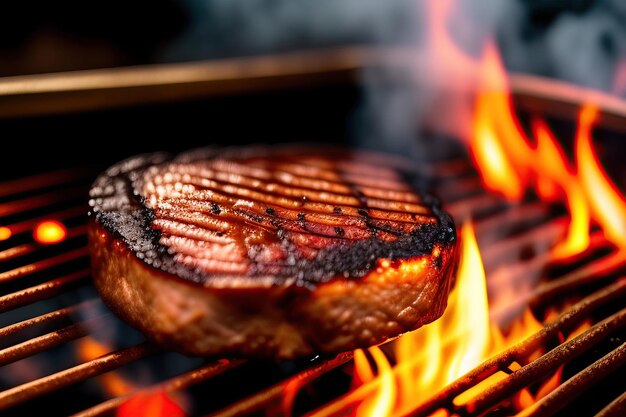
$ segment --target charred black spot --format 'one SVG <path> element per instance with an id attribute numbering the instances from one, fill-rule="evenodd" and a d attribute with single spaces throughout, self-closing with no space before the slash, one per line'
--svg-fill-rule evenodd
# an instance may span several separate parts
<path id="1" fill-rule="evenodd" d="M 300 226 L 304 229 L 306 229 L 305 214 L 303 213 L 298 213 L 297 218 Z"/>
<path id="2" fill-rule="evenodd" d="M 211 211 L 214 215 L 218 215 L 221 214 L 221 210 L 222 211 L 218 204 L 211 202 Z"/>
<path id="3" fill-rule="evenodd" d="M 238 213 L 254 222 L 259 223 L 263 223 L 266 219 L 265 217 L 257 213 L 246 210 L 239 210 Z"/>
<path id="4" fill-rule="evenodd" d="M 395 229 L 381 221 L 367 220 L 366 225 L 371 229 L 377 231 L 382 231 L 398 236 L 405 234 L 402 230 L 399 230 Z"/>
<path id="5" fill-rule="evenodd" d="M 273 215 L 275 214 L 275 210 L 273 208 L 269 207 L 265 210 L 268 215 Z"/>
<path id="6" fill-rule="evenodd" d="M 368 218 L 369 216 L 368 212 L 366 210 L 362 209 L 358 209 L 357 212 L 360 216 Z"/>
<path id="7" fill-rule="evenodd" d="M 335 232 L 337 236 L 341 237 L 345 236 L 345 232 L 343 228 L 339 227 L 335 227 Z"/>
<path id="8" fill-rule="evenodd" d="M 341 208 L 339 207 L 334 207 L 333 209 L 333 213 L 338 214 L 342 214 L 343 212 Z"/>
<path id="9" fill-rule="evenodd" d="M 282 222 L 277 218 L 273 217 L 268 219 L 271 225 L 278 229 L 282 227 Z"/>
<path id="10" fill-rule="evenodd" d="M 368 205 L 368 200 L 364 193 L 358 189 L 357 189 L 355 193 L 355 194 L 361 205 L 367 207 Z"/>
<path id="11" fill-rule="evenodd" d="M 441 256 L 438 256 L 434 258 L 433 265 L 434 263 L 435 268 L 440 269 L 442 268 L 442 263 L 443 261 Z"/>

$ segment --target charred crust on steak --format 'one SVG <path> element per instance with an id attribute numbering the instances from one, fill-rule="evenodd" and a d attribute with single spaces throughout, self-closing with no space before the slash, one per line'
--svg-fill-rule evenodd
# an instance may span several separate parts
<path id="1" fill-rule="evenodd" d="M 353 183 L 354 171 L 345 176 L 341 163 L 371 164 L 373 172 L 380 167 L 373 163 L 361 161 L 362 153 L 333 148 L 316 149 L 285 146 L 281 147 L 215 148 L 205 148 L 175 156 L 161 153 L 138 156 L 115 165 L 97 178 L 90 192 L 90 217 L 116 239 L 124 243 L 135 257 L 152 268 L 204 286 L 211 286 L 216 279 L 231 276 L 252 280 L 268 279 L 275 285 L 293 284 L 310 289 L 334 279 L 357 280 L 373 269 L 379 259 L 400 260 L 431 254 L 435 245 L 452 246 L 457 238 L 453 221 L 440 207 L 436 199 L 420 191 L 416 185 L 420 183 L 418 175 L 408 164 L 389 164 L 380 178 L 372 173 L 372 178 L 385 182 L 397 183 L 398 195 L 407 196 L 397 204 L 411 204 L 424 212 L 401 213 L 410 217 L 414 223 L 393 221 L 384 214 L 401 210 L 386 209 L 384 200 L 377 209 L 373 204 L 377 197 L 368 196 L 361 189 L 362 183 Z M 299 204 L 299 208 L 265 204 L 259 212 L 247 206 L 245 197 L 235 196 L 243 203 L 231 205 L 213 201 L 193 202 L 202 215 L 223 219 L 230 229 L 213 231 L 216 237 L 224 237 L 240 226 L 257 228 L 264 239 L 277 248 L 279 259 L 267 261 L 263 243 L 249 245 L 244 255 L 246 266 L 244 273 L 210 272 L 197 264 L 181 262 L 181 253 L 163 242 L 164 231 L 154 225 L 169 204 L 188 204 L 183 194 L 160 207 L 155 206 L 155 194 L 146 193 L 147 181 L 158 176 L 167 176 L 173 170 L 176 175 L 184 175 L 185 164 L 222 163 L 227 176 L 229 166 L 245 167 L 247 175 L 253 177 L 256 168 L 272 182 L 277 174 L 272 170 L 280 163 L 290 164 L 300 158 L 319 162 L 321 171 L 337 174 L 338 188 L 347 189 L 353 203 L 346 205 L 355 212 L 352 216 L 346 214 L 346 207 L 333 202 L 321 202 L 330 208 L 324 215 L 333 216 L 339 225 L 329 224 L 329 233 L 324 236 L 314 216 L 321 213 L 306 209 L 310 204 L 321 203 L 306 195 L 288 197 Z M 294 236 L 296 232 L 309 234 L 311 239 L 332 240 L 332 244 L 316 249 L 311 257 L 304 255 Z M 215 178 L 216 183 L 228 190 L 237 186 Z M 286 210 L 298 211 L 294 219 L 285 218 Z M 357 239 L 349 235 L 350 228 L 366 237 Z M 322 192 L 327 185 L 320 182 L 320 189 L 303 188 L 312 192 Z M 280 191 L 266 191 L 269 196 L 281 198 Z M 379 210 L 379 216 L 372 216 L 369 210 Z M 186 184 L 167 184 L 182 189 Z M 263 183 L 264 177 L 249 180 Z M 323 181 L 305 177 L 306 182 Z M 285 179 L 295 174 L 286 172 Z M 195 187 L 211 192 L 210 188 Z M 357 175 L 371 175 L 366 172 Z"/>

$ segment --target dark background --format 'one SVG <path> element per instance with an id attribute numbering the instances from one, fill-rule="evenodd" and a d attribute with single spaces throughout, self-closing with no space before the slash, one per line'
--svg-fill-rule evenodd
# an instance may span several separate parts
<path id="1" fill-rule="evenodd" d="M 166 62 L 174 62 L 342 45 L 418 43 L 423 40 L 427 17 L 426 1 L 404 0 L 209 0 L 152 0 L 83 2 L 76 0 L 61 0 L 56 2 L 17 1 L 4 3 L 0 15 L 0 76 Z M 456 0 L 450 30 L 461 44 L 471 45 L 487 37 L 496 39 L 509 69 L 557 78 L 623 95 L 626 91 L 626 3 L 621 0 Z"/>
<path id="2" fill-rule="evenodd" d="M 0 76 L 4 76 L 170 62 L 190 61 L 349 45 L 419 45 L 425 42 L 428 20 L 425 0 L 151 0 L 92 2 L 63 0 L 54 3 L 26 1 L 5 3 L 0 14 Z M 157 104 L 77 114 L 0 119 L 2 154 L 0 177 L 6 179 L 59 167 L 89 165 L 96 171 L 133 154 L 162 150 L 175 152 L 199 146 L 296 141 L 364 144 L 396 151 L 411 148 L 415 138 L 412 124 L 414 100 L 422 91 L 409 91 L 401 79 L 398 85 L 384 87 L 382 93 L 368 86 L 353 84 L 300 87 L 264 93 L 248 93 L 170 104 Z M 536 74 L 601 89 L 614 94 L 626 94 L 626 2 L 619 0 L 456 0 L 448 29 L 457 43 L 471 53 L 488 38 L 495 38 L 509 70 Z"/>

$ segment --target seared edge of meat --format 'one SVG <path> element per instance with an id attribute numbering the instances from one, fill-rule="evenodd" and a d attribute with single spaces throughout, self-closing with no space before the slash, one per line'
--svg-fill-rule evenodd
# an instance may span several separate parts
<path id="1" fill-rule="evenodd" d="M 417 262 L 423 260 L 423 266 L 399 277 L 386 278 L 375 270 L 358 280 L 333 280 L 317 285 L 314 290 L 293 286 L 206 288 L 159 271 L 138 260 L 123 243 L 115 239 L 104 229 L 92 221 L 90 225 L 89 238 L 94 268 L 94 282 L 104 300 L 116 313 L 156 342 L 177 351 L 192 355 L 265 357 L 289 359 L 317 353 L 334 353 L 380 343 L 435 320 L 443 314 L 452 285 L 456 253 L 455 246 L 441 247 L 436 256 L 424 255 L 413 259 Z"/>

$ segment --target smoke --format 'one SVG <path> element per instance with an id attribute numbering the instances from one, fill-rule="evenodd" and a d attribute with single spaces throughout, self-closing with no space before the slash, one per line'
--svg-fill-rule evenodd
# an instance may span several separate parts
<path id="1" fill-rule="evenodd" d="M 164 56 L 165 60 L 184 60 L 225 56 L 254 54 L 341 45 L 393 43 L 403 42 L 403 35 L 409 31 L 413 24 L 412 17 L 413 0 L 193 0 L 182 0 L 190 19 L 189 28 L 185 34 L 166 49 Z"/>
<path id="2" fill-rule="evenodd" d="M 513 15 L 513 19 L 505 18 L 498 22 L 496 33 L 499 41 L 505 62 L 509 70 L 520 72 L 537 74 L 621 95 L 626 92 L 617 88 L 618 68 L 626 57 L 626 4 L 622 0 L 576 1 L 563 2 L 547 1 L 527 1 L 518 1 L 519 13 Z"/>
<path id="3" fill-rule="evenodd" d="M 189 17 L 189 27 L 181 37 L 166 47 L 160 60 L 177 61 L 280 52 L 322 47 L 363 45 L 403 49 L 402 71 L 391 61 L 388 67 L 366 69 L 363 74 L 363 100 L 350 122 L 353 141 L 365 146 L 419 156 L 426 151 L 413 140 L 427 126 L 458 137 L 468 134 L 464 130 L 468 125 L 467 104 L 460 97 L 476 87 L 476 73 L 470 64 L 448 56 L 433 35 L 444 30 L 457 47 L 470 58 L 479 56 L 486 42 L 496 40 L 507 70 L 536 74 L 616 93 L 626 93 L 626 7 L 623 0 L 576 1 L 493 0 L 183 0 L 181 4 Z M 432 28 L 441 18 L 440 13 L 446 13 L 444 28 Z"/>

